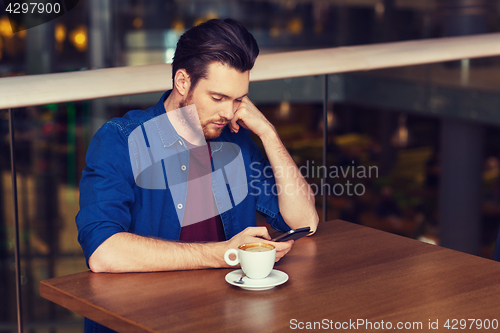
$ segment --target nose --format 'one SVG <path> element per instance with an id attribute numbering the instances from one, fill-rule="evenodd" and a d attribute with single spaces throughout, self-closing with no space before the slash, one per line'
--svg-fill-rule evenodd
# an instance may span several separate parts
<path id="1" fill-rule="evenodd" d="M 218 115 L 222 118 L 226 118 L 229 122 L 234 116 L 234 112 L 231 104 L 228 103 L 219 111 Z"/>

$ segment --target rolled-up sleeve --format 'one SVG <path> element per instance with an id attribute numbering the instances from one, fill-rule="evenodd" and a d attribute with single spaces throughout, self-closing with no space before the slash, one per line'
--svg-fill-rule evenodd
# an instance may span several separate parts
<path id="1" fill-rule="evenodd" d="M 87 260 L 100 245 L 111 236 L 117 233 L 129 230 L 131 223 L 131 215 L 130 208 L 134 200 L 134 182 L 129 155 L 127 139 L 117 125 L 108 123 L 101 127 L 95 135 L 87 151 L 86 164 L 80 183 L 80 210 L 76 217 L 76 223 L 78 231 L 78 239 Z"/>

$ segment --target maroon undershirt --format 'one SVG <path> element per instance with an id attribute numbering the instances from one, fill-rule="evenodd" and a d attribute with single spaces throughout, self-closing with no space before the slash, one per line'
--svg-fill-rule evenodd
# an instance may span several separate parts
<path id="1" fill-rule="evenodd" d="M 199 186 L 188 185 L 187 194 L 188 199 L 185 206 L 184 221 L 196 221 L 196 215 L 202 209 L 204 213 L 211 212 L 210 214 L 215 216 L 196 223 L 181 227 L 180 241 L 189 242 L 212 242 L 225 241 L 226 239 L 220 215 L 213 213 L 216 209 L 213 196 L 211 182 L 205 182 L 203 186 Z M 190 150 L 188 179 L 193 180 L 205 175 L 211 174 L 211 152 L 209 141 L 206 146 L 195 146 L 190 144 L 185 140 L 187 146 Z"/>

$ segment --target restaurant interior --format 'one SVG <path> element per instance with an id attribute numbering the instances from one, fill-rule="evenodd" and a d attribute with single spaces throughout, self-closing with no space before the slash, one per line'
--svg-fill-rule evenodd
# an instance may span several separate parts
<path id="1" fill-rule="evenodd" d="M 323 76 L 309 76 L 250 83 L 249 97 L 275 126 L 283 142 L 315 193 L 320 221 L 340 219 L 479 256 L 492 260 L 500 222 L 500 57 L 489 57 L 328 75 L 327 125 L 323 119 Z M 0 77 L 83 71 L 92 69 L 170 63 L 179 36 L 187 29 L 212 18 L 232 17 L 242 22 L 256 38 L 262 54 L 500 32 L 500 0 L 208 0 L 86 0 L 58 19 L 14 34 L 2 3 L 0 7 Z M 24 327 L 27 332 L 83 332 L 83 317 L 38 296 L 40 280 L 88 270 L 77 238 L 75 219 L 79 206 L 78 185 L 85 162 L 85 155 L 92 136 L 103 123 L 132 109 L 144 109 L 156 103 L 162 93 L 150 93 L 13 109 L 20 231 L 21 281 Z M 0 301 L 0 332 L 16 332 L 17 326 L 14 250 L 15 241 L 8 110 L 0 110 Z M 459 207 L 450 207 L 446 199 L 451 193 L 469 191 L 475 199 Z M 467 216 L 467 222 L 459 226 L 449 222 L 450 213 Z M 323 166 L 324 130 L 327 134 L 327 164 Z M 453 174 L 452 181 L 443 181 L 444 174 Z M 458 169 L 468 171 L 467 177 L 453 171 Z"/>

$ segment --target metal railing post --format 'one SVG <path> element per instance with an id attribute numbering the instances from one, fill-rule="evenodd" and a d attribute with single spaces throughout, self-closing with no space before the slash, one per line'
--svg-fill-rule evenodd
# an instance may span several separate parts
<path id="1" fill-rule="evenodd" d="M 13 205 L 14 212 L 15 246 L 15 254 L 16 276 L 16 287 L 17 309 L 18 331 L 19 333 L 23 333 L 22 308 L 21 285 L 21 273 L 19 240 L 19 224 L 18 213 L 17 186 L 15 158 L 15 148 L 14 131 L 13 116 L 12 109 L 9 109 L 9 120 L 10 142 L 11 165 L 12 183 Z"/>
<path id="2" fill-rule="evenodd" d="M 323 176 L 323 183 L 321 187 L 323 195 L 323 221 L 327 222 L 327 197 L 328 193 L 324 190 L 327 183 L 327 170 L 328 168 L 327 163 L 328 141 L 328 119 L 327 115 L 328 107 L 328 73 L 324 77 L 324 85 L 323 108 L 323 164 L 325 172 Z"/>

